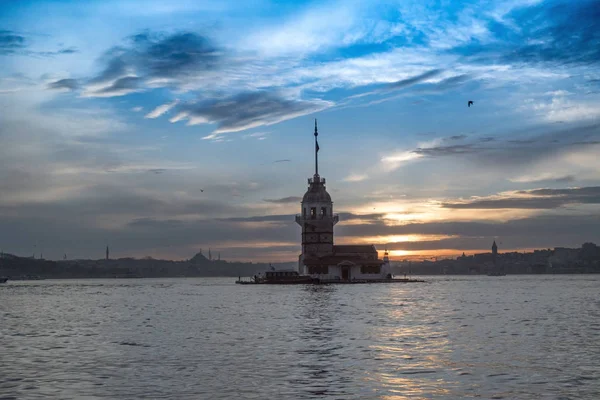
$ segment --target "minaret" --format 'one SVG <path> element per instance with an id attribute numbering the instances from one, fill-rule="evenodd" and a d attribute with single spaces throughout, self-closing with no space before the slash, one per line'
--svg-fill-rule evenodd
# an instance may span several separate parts
<path id="1" fill-rule="evenodd" d="M 492 246 L 492 258 L 494 265 L 496 265 L 496 261 L 498 252 L 498 248 L 496 244 L 495 239 Z"/>
<path id="2" fill-rule="evenodd" d="M 325 179 L 320 177 L 318 171 L 318 155 L 319 147 L 317 139 L 318 135 L 317 121 L 315 119 L 315 172 L 313 178 L 308 180 L 309 187 L 303 198 L 301 205 L 301 214 L 296 216 L 296 221 L 302 228 L 302 253 L 300 261 L 300 273 L 304 273 L 303 269 L 303 260 L 306 258 L 312 258 L 319 257 L 333 253 L 333 227 L 338 221 L 338 216 L 333 214 L 333 203 L 325 187 Z"/>
<path id="3" fill-rule="evenodd" d="M 208 258 L 210 260 L 212 260 L 211 250 L 209 247 Z"/>
<path id="4" fill-rule="evenodd" d="M 218 256 L 218 261 L 220 261 L 221 260 L 220 253 L 219 251 Z"/>
<path id="5" fill-rule="evenodd" d="M 109 248 L 110 247 L 106 246 L 106 260 L 109 260 Z"/>

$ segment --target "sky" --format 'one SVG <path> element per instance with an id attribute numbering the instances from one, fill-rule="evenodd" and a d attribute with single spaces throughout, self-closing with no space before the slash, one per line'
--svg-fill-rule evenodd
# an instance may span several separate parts
<path id="1" fill-rule="evenodd" d="M 314 167 L 314 118 L 319 122 L 319 168 L 341 220 L 334 230 L 336 244 L 372 243 L 391 250 L 393 258 L 444 257 L 488 251 L 495 239 L 502 253 L 600 242 L 600 1 L 517 0 L 479 1 L 384 0 L 378 1 L 196 1 L 174 0 L 30 1 L 0 1 L 0 251 L 49 259 L 102 257 L 107 244 L 113 257 L 191 258 L 200 248 L 229 260 L 293 261 L 300 253 L 300 227 L 293 222 Z"/>

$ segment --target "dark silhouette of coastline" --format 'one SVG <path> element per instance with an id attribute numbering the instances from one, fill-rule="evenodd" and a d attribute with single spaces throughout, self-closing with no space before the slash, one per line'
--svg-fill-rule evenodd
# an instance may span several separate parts
<path id="1" fill-rule="evenodd" d="M 464 275 L 510 274 L 567 274 L 600 273 L 600 247 L 592 243 L 584 243 L 581 248 L 573 248 L 557 247 L 553 249 L 546 249 L 523 253 L 515 252 L 498 253 L 490 252 L 468 255 L 463 255 L 454 259 L 437 259 L 418 261 L 401 261 L 392 264 L 392 270 L 394 274 L 435 275 Z"/>
<path id="2" fill-rule="evenodd" d="M 8 253 L 0 253 L 0 277 L 7 277 L 11 280 L 30 279 L 119 278 L 184 277 L 249 277 L 270 269 L 269 263 L 232 262 L 207 258 L 200 252 L 190 259 L 183 261 L 161 260 L 148 257 L 140 259 L 130 258 L 87 260 L 65 260 L 55 261 L 16 256 Z M 600 273 L 600 247 L 592 243 L 586 243 L 580 248 L 569 248 L 559 247 L 552 249 L 537 250 L 527 253 L 509 252 L 496 254 L 496 264 L 507 274 L 563 274 Z M 494 266 L 494 256 L 492 252 L 464 255 L 454 259 L 392 262 L 392 270 L 395 275 L 459 275 L 488 274 Z M 297 262 L 292 261 L 285 263 L 273 263 L 275 269 L 297 269 Z"/>
<path id="3" fill-rule="evenodd" d="M 214 277 L 218 276 L 227 277 L 252 276 L 268 269 L 270 264 L 264 263 L 240 262 L 230 262 L 223 260 L 210 260 L 200 253 L 185 261 L 159 260 L 148 257 L 140 259 L 130 258 L 87 260 L 65 260 L 55 261 L 16 256 L 11 254 L 3 253 L 0 257 L 0 276 L 5 276 L 11 280 L 97 278 L 136 278 L 167 277 Z M 297 262 L 274 264 L 276 268 L 296 268 Z"/>

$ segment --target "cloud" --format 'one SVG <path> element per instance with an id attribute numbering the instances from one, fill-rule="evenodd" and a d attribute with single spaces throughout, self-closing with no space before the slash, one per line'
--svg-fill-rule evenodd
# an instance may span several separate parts
<path id="1" fill-rule="evenodd" d="M 471 61 L 485 63 L 504 63 L 512 65 L 527 64 L 537 65 L 542 64 L 551 64 L 558 65 L 573 64 L 588 65 L 600 62 L 600 35 L 597 28 L 600 15 L 597 0 L 583 0 L 576 2 L 546 1 L 524 7 L 515 8 L 499 19 L 494 19 L 488 23 L 488 27 L 495 35 L 496 40 L 491 43 L 482 43 L 475 41 L 457 46 L 450 51 L 463 55 Z"/>
<path id="2" fill-rule="evenodd" d="M 141 112 L 143 109 L 143 107 L 139 106 L 135 106 L 137 107 L 133 107 L 132 106 L 131 111 L 136 112 Z"/>
<path id="3" fill-rule="evenodd" d="M 6 30 L 0 30 L 0 55 L 6 55 L 13 54 L 19 50 L 26 48 L 26 41 L 25 37 L 12 31 Z"/>
<path id="4" fill-rule="evenodd" d="M 463 134 L 461 135 L 455 135 L 448 138 L 448 140 L 462 140 L 467 138 L 467 136 Z"/>
<path id="5" fill-rule="evenodd" d="M 493 196 L 486 198 L 476 198 L 472 200 L 442 203 L 442 207 L 456 209 L 553 209 L 575 204 L 600 204 L 600 187 L 584 187 L 582 188 L 554 189 L 537 189 L 515 192 Z"/>
<path id="6" fill-rule="evenodd" d="M 126 95 L 131 93 L 138 92 L 144 90 L 141 84 L 143 79 L 133 76 L 127 76 L 118 79 L 111 83 L 110 85 L 94 91 L 90 91 L 86 90 L 83 94 L 84 97 L 113 97 Z"/>
<path id="7" fill-rule="evenodd" d="M 10 30 L 0 30 L 0 55 L 21 55 L 39 57 L 52 57 L 58 55 L 78 53 L 78 49 L 73 47 L 63 48 L 56 51 L 38 51 L 30 49 L 30 40 L 25 36 Z"/>
<path id="8" fill-rule="evenodd" d="M 142 33 L 130 37 L 126 46 L 115 47 L 106 52 L 104 59 L 105 66 L 101 73 L 89 80 L 88 85 L 87 96 L 92 97 L 118 96 L 142 90 L 141 83 L 155 87 L 161 87 L 173 85 L 188 78 L 200 75 L 206 71 L 214 69 L 221 63 L 222 54 L 209 41 L 206 37 L 190 32 L 182 32 L 169 35 L 158 33 Z"/>
<path id="9" fill-rule="evenodd" d="M 302 199 L 301 197 L 293 196 L 289 196 L 291 197 L 287 197 L 276 199 L 264 199 L 265 202 L 273 203 L 278 204 L 280 204 L 299 203 Z"/>
<path id="10" fill-rule="evenodd" d="M 559 175 L 551 173 L 544 173 L 540 175 L 526 175 L 514 178 L 509 179 L 511 182 L 522 183 L 536 184 L 541 183 L 547 183 L 551 182 L 556 183 L 570 183 L 576 181 L 576 177 L 573 175 Z"/>
<path id="11" fill-rule="evenodd" d="M 423 155 L 416 153 L 412 151 L 402 151 L 380 158 L 385 170 L 392 171 L 409 162 L 423 157 Z"/>
<path id="12" fill-rule="evenodd" d="M 161 105 L 157 107 L 152 111 L 144 116 L 146 117 L 144 118 L 156 118 L 166 113 L 180 102 L 177 100 L 173 101 L 173 102 Z"/>
<path id="13" fill-rule="evenodd" d="M 49 84 L 48 87 L 50 89 L 60 89 L 75 90 L 79 88 L 79 84 L 77 80 L 75 79 L 62 79 L 57 81 L 56 81 Z"/>
<path id="14" fill-rule="evenodd" d="M 170 122 L 175 122 L 188 119 L 188 125 L 192 125 L 209 123 L 218 125 L 209 138 L 213 138 L 215 134 L 240 131 L 260 126 L 272 125 L 289 119 L 319 111 L 332 106 L 331 102 L 320 100 L 311 101 L 285 98 L 279 94 L 262 91 L 241 93 L 224 99 L 216 99 L 194 103 L 183 104 L 178 107 L 176 116 L 172 118 Z"/>
<path id="15" fill-rule="evenodd" d="M 427 80 L 440 74 L 444 71 L 440 69 L 435 69 L 426 72 L 417 76 L 405 79 L 391 83 L 385 86 L 385 90 L 395 90 L 413 85 Z"/>
<path id="16" fill-rule="evenodd" d="M 349 182 L 359 182 L 368 179 L 368 175 L 366 174 L 352 174 L 343 179 L 344 181 Z"/>
<path id="17" fill-rule="evenodd" d="M 466 144 L 462 145 L 439 146 L 426 148 L 418 148 L 413 151 L 413 153 L 418 155 L 430 157 L 438 157 L 443 156 L 464 154 L 473 153 L 479 150 L 473 145 L 471 144 Z"/>

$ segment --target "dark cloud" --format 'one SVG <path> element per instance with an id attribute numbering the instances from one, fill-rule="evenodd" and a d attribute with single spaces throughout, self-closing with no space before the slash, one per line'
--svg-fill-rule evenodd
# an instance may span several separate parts
<path id="1" fill-rule="evenodd" d="M 21 34 L 8 30 L 0 30 L 0 55 L 10 55 L 14 54 L 32 56 L 50 57 L 65 54 L 71 54 L 79 52 L 76 48 L 72 47 L 56 50 L 58 51 L 36 51 L 30 50 L 29 42 L 28 38 Z"/>
<path id="2" fill-rule="evenodd" d="M 553 189 L 537 189 L 517 192 L 517 195 L 510 197 L 479 199 L 461 202 L 451 202 L 443 203 L 442 206 L 446 208 L 461 209 L 552 209 L 574 204 L 600 204 L 600 187 L 585 187 L 583 188 Z"/>
<path id="3" fill-rule="evenodd" d="M 286 197 L 277 199 L 264 199 L 265 202 L 273 203 L 278 204 L 299 203 L 302 199 L 302 197 L 291 196 L 290 197 Z"/>
<path id="4" fill-rule="evenodd" d="M 529 184 L 548 183 L 571 183 L 577 180 L 577 178 L 573 175 L 562 175 L 564 176 L 560 176 L 544 178 L 528 180 L 525 182 Z"/>
<path id="5" fill-rule="evenodd" d="M 287 222 L 291 224 L 295 224 L 295 216 L 293 215 L 283 214 L 285 215 L 272 215 L 262 216 L 240 217 L 236 217 L 226 218 L 220 219 L 220 221 L 235 222 Z"/>
<path id="6" fill-rule="evenodd" d="M 50 89 L 62 89 L 75 90 L 79 88 L 79 84 L 77 80 L 75 79 L 62 79 L 57 81 L 56 81 L 49 84 L 48 87 Z"/>
<path id="7" fill-rule="evenodd" d="M 413 153 L 418 154 L 425 156 L 432 157 L 436 157 L 461 154 L 473 153 L 480 150 L 471 144 L 465 144 L 463 145 L 440 146 L 425 148 L 418 148 L 413 151 Z"/>
<path id="8" fill-rule="evenodd" d="M 221 61 L 221 52 L 205 37 L 188 32 L 166 36 L 146 34 L 136 35 L 133 39 L 137 53 L 134 62 L 138 68 L 145 70 L 148 76 L 168 78 L 176 76 L 195 75 L 202 71 L 214 69 Z"/>
<path id="9" fill-rule="evenodd" d="M 576 243 L 581 243 L 585 241 L 600 241 L 600 231 L 598 227 L 600 216 L 596 214 L 575 216 L 571 215 L 562 215 L 539 216 L 517 219 L 504 222 L 489 221 L 483 222 L 464 222 L 456 221 L 442 222 L 412 223 L 401 225 L 388 225 L 383 221 L 374 221 L 368 224 L 345 225 L 341 223 L 336 226 L 336 235 L 357 237 L 361 236 L 392 235 L 444 235 L 466 237 L 485 237 L 489 238 L 498 237 L 519 237 L 524 241 L 517 247 L 528 247 L 532 245 L 532 241 L 537 237 L 542 238 L 546 244 L 537 244 L 543 247 L 553 245 L 559 246 L 569 244 L 560 242 L 562 237 L 577 237 Z"/>
<path id="10" fill-rule="evenodd" d="M 127 73 L 127 65 L 120 55 L 110 59 L 104 69 L 99 75 L 89 81 L 93 84 L 100 83 L 104 83 L 113 81 L 123 76 Z"/>
<path id="11" fill-rule="evenodd" d="M 444 71 L 441 69 L 434 69 L 413 77 L 401 80 L 385 85 L 380 91 L 386 91 L 395 90 L 403 88 L 414 85 L 427 80 L 436 76 L 442 73 Z"/>
<path id="12" fill-rule="evenodd" d="M 466 137 L 468 136 L 463 134 L 461 135 L 457 135 L 451 136 L 447 139 L 450 140 L 460 140 L 468 138 Z"/>
<path id="13" fill-rule="evenodd" d="M 26 41 L 25 37 L 12 31 L 6 30 L 0 30 L 0 55 L 4 55 L 13 54 L 19 50 L 26 48 Z"/>
<path id="14" fill-rule="evenodd" d="M 208 39 L 195 33 L 185 32 L 171 35 L 144 33 L 130 37 L 127 45 L 113 48 L 107 52 L 104 57 L 105 67 L 101 73 L 90 80 L 90 84 L 107 83 L 126 78 L 128 74 L 135 73 L 139 78 L 138 82 L 154 78 L 174 79 L 200 75 L 205 71 L 214 69 L 221 63 L 222 53 L 212 45 Z"/>
<path id="15" fill-rule="evenodd" d="M 589 125 L 576 125 L 565 127 L 561 129 L 550 128 L 546 125 L 541 125 L 504 133 L 498 136 L 498 139 L 492 137 L 477 139 L 467 143 L 454 145 L 441 145 L 414 149 L 414 153 L 429 157 L 462 156 L 468 157 L 472 161 L 482 165 L 499 166 L 512 166 L 528 164 L 534 164 L 537 160 L 572 150 L 572 148 L 600 144 L 600 140 L 593 140 L 600 135 L 600 124 L 591 124 Z M 500 140 L 500 136 L 509 137 L 517 137 L 528 136 L 527 138 L 519 139 Z M 538 132 L 543 132 L 536 135 L 531 135 Z"/>
<path id="16" fill-rule="evenodd" d="M 60 54 L 74 54 L 79 52 L 80 51 L 76 48 L 72 47 L 68 48 L 67 48 L 59 50 L 55 53 Z"/>
<path id="17" fill-rule="evenodd" d="M 217 99 L 195 103 L 182 104 L 177 109 L 181 119 L 188 118 L 193 125 L 195 117 L 201 121 L 218 124 L 215 133 L 239 131 L 253 127 L 272 124 L 292 118 L 321 110 L 327 107 L 330 103 L 285 98 L 276 93 L 271 93 L 263 91 L 241 93 L 234 96 L 222 99 Z"/>

